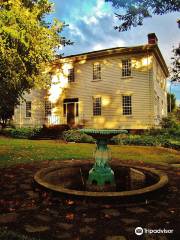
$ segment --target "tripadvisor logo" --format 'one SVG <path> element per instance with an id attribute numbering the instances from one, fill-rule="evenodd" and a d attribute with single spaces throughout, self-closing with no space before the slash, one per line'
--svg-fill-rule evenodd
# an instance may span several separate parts
<path id="1" fill-rule="evenodd" d="M 142 235 L 143 233 L 143 228 L 139 227 L 138 226 L 135 230 L 135 234 L 138 235 Z"/>
<path id="2" fill-rule="evenodd" d="M 160 233 L 172 234 L 174 230 L 172 229 L 150 229 L 144 228 L 144 229 L 141 227 L 136 227 L 135 230 L 135 234 L 138 235 L 142 235 L 143 233 L 148 234 L 162 234 Z"/>

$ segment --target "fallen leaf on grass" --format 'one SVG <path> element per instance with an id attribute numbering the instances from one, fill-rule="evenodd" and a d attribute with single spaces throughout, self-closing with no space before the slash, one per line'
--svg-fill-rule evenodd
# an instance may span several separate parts
<path id="1" fill-rule="evenodd" d="M 105 218 L 110 219 L 111 219 L 111 216 L 107 214 L 105 214 Z"/>
<path id="2" fill-rule="evenodd" d="M 73 220 L 74 218 L 74 214 L 72 213 L 67 213 L 66 215 L 66 219 L 69 220 Z"/>
<path id="3" fill-rule="evenodd" d="M 74 201 L 70 200 L 66 200 L 66 204 L 69 205 L 73 205 L 74 203 Z"/>

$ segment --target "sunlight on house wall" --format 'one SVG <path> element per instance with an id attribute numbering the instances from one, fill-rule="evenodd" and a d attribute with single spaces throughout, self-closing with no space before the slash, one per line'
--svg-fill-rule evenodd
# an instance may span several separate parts
<path id="1" fill-rule="evenodd" d="M 111 101 L 110 96 L 103 96 L 102 99 L 102 106 L 104 107 L 109 105 Z"/>
<path id="2" fill-rule="evenodd" d="M 102 129 L 103 128 L 108 129 L 117 128 L 117 123 L 118 125 L 117 119 L 112 119 L 114 118 L 110 119 L 108 119 L 105 117 L 99 116 L 93 119 L 93 128 L 98 129 L 100 125 Z"/>
<path id="3" fill-rule="evenodd" d="M 53 75 L 55 76 L 52 76 L 52 83 L 50 88 L 48 92 L 49 94 L 49 99 L 52 103 L 56 103 L 58 99 L 60 94 L 61 94 L 62 91 L 60 85 L 61 87 L 60 81 L 57 75 Z"/>
<path id="4" fill-rule="evenodd" d="M 67 87 L 68 89 L 68 75 L 69 69 L 73 68 L 72 63 L 62 63 L 64 64 L 60 67 L 57 67 L 54 72 L 52 76 L 51 83 L 51 85 L 48 91 L 48 99 L 52 104 L 51 115 L 48 120 L 49 124 L 60 124 L 62 120 L 61 118 L 60 120 L 60 114 L 61 110 L 57 103 L 64 95 L 64 91 Z"/>
<path id="5" fill-rule="evenodd" d="M 103 127 L 104 127 L 105 119 L 105 117 L 99 116 L 93 119 L 94 123 L 94 127 L 97 128 L 99 128 L 97 126 L 99 125 Z"/>
<path id="6" fill-rule="evenodd" d="M 52 83 L 50 88 L 48 92 L 49 94 L 49 99 L 52 103 L 56 103 L 59 99 L 62 94 L 63 90 L 68 87 L 68 69 L 72 68 L 72 63 L 64 63 L 61 69 L 60 70 L 58 69 L 54 75 L 52 77 Z"/>
<path id="7" fill-rule="evenodd" d="M 104 61 L 103 59 L 103 64 L 107 66 L 112 66 L 113 65 L 111 61 L 105 59 Z"/>
<path id="8" fill-rule="evenodd" d="M 147 56 L 149 57 L 144 57 L 138 60 L 134 59 L 132 61 L 132 67 L 136 69 L 137 69 L 151 65 L 152 61 L 152 56 Z"/>
<path id="9" fill-rule="evenodd" d="M 145 57 L 141 59 L 141 62 L 143 67 L 146 66 L 150 65 L 152 62 L 152 56 L 148 56 L 150 57 Z"/>
<path id="10" fill-rule="evenodd" d="M 86 63 L 86 59 L 79 61 L 79 64 L 85 64 Z"/>
<path id="11" fill-rule="evenodd" d="M 117 122 L 115 121 L 106 121 L 104 125 L 104 128 L 110 129 L 117 128 Z"/>

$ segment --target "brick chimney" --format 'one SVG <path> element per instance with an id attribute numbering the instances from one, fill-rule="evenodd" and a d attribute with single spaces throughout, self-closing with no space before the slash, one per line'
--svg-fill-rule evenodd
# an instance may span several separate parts
<path id="1" fill-rule="evenodd" d="M 149 33 L 148 36 L 148 44 L 158 44 L 158 39 L 155 33 Z"/>

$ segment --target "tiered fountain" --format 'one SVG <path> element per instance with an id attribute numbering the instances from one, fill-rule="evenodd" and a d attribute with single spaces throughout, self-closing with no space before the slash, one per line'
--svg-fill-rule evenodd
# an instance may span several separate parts
<path id="1" fill-rule="evenodd" d="M 42 169 L 35 174 L 34 178 L 37 183 L 47 189 L 64 194 L 69 194 L 74 196 L 99 197 L 107 198 L 112 197 L 119 197 L 121 198 L 133 196 L 142 196 L 158 190 L 165 186 L 168 182 L 168 177 L 164 174 L 153 169 L 124 165 L 118 163 L 110 167 L 109 162 L 111 158 L 109 149 L 107 146 L 108 142 L 113 136 L 128 132 L 124 130 L 90 129 L 81 129 L 80 132 L 90 135 L 96 140 L 96 149 L 94 154 L 95 160 L 93 167 L 92 166 L 92 162 L 83 160 L 75 160 L 63 161 L 53 167 Z"/>

